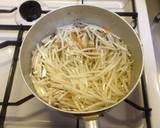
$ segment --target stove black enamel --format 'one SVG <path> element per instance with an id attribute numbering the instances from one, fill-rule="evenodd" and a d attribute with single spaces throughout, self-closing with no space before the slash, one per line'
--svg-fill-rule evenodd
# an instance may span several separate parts
<path id="1" fill-rule="evenodd" d="M 34 1 L 27 1 L 25 2 L 20 6 L 19 10 L 20 14 L 22 17 L 24 19 L 29 22 L 31 22 L 37 19 L 41 16 L 41 10 L 42 12 L 40 4 L 38 2 Z"/>

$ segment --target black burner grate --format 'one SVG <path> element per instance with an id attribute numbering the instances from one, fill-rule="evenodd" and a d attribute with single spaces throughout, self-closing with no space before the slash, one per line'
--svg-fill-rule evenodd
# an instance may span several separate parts
<path id="1" fill-rule="evenodd" d="M 22 104 L 35 97 L 32 94 L 18 101 L 14 102 L 9 102 L 9 100 L 12 88 L 14 77 L 15 72 L 16 70 L 17 62 L 19 54 L 20 48 L 22 41 L 23 32 L 29 30 L 29 28 L 32 26 L 26 25 L 11 25 L 5 24 L 7 25 L 0 25 L 0 30 L 16 30 L 18 31 L 17 40 L 8 40 L 1 43 L 0 44 L 0 48 L 5 48 L 3 47 L 14 45 L 15 47 L 14 55 L 13 56 L 9 74 L 6 88 L 3 100 L 0 104 L 2 107 L 1 106 L 0 121 L 0 128 L 4 128 L 4 124 L 6 116 L 8 106 L 17 106 L 17 107 Z M 147 128 L 151 128 L 151 124 L 150 117 L 151 108 L 149 108 L 147 95 L 146 88 L 145 77 L 143 72 L 141 79 L 141 83 L 143 96 L 144 107 L 138 105 L 127 99 L 125 99 L 125 102 L 136 109 L 145 113 Z M 126 17 L 131 17 L 133 20 L 133 28 L 136 28 L 137 24 L 137 19 L 138 15 L 135 8 L 135 0 L 131 0 L 132 4 L 132 12 L 116 12 L 118 15 Z M 18 8 L 16 7 L 10 10 L 8 10 L 0 9 L 0 13 L 11 13 L 13 12 Z M 79 128 L 79 120 L 77 117 L 76 122 L 77 122 L 75 127 L 78 128 Z M 50 11 L 47 10 L 42 10 L 42 13 L 46 13 Z M 81 0 L 82 5 L 84 1 L 85 0 Z"/>

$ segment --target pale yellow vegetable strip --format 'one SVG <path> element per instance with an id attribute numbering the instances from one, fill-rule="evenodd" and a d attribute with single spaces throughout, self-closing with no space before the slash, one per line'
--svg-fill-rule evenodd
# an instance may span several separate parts
<path id="1" fill-rule="evenodd" d="M 109 65 L 103 70 L 98 74 L 97 75 L 93 77 L 93 79 L 97 79 L 102 75 L 107 72 L 111 71 L 114 67 L 116 67 L 121 59 L 122 58 L 117 58 L 116 62 L 114 62 L 114 63 Z"/>
<path id="2" fill-rule="evenodd" d="M 113 33 L 104 31 L 103 29 L 97 26 L 91 25 L 86 24 L 84 27 L 80 28 L 71 25 L 58 28 L 58 33 L 53 37 L 44 39 L 41 46 L 37 45 L 37 50 L 33 51 L 32 64 L 32 71 L 31 78 L 35 88 L 39 96 L 51 105 L 57 107 L 66 111 L 90 111 L 99 109 L 104 107 L 109 106 L 115 103 L 125 95 L 130 90 L 131 74 L 131 64 L 133 63 L 131 60 L 131 55 L 123 41 L 120 41 L 120 38 Z M 70 36 L 74 31 L 78 40 L 83 42 L 77 42 L 86 47 L 79 48 L 78 44 Z M 108 37 L 108 39 L 102 36 L 104 35 Z"/>

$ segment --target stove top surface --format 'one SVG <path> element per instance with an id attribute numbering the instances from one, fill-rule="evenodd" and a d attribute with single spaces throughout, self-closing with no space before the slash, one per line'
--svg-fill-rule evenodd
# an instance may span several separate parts
<path id="1" fill-rule="evenodd" d="M 17 106 L 8 106 L 5 123 L 5 128 L 19 128 L 23 127 L 38 128 L 47 128 L 54 127 L 58 128 L 67 127 L 77 127 L 77 118 L 72 115 L 67 115 L 53 110 L 49 108 L 43 104 L 35 98 L 32 98 L 31 93 L 23 81 L 22 76 L 20 72 L 19 61 L 18 62 L 14 79 L 10 98 L 9 102 L 15 102 L 20 100 L 28 96 L 30 96 L 31 99 L 24 103 Z M 136 109 L 127 102 L 124 101 L 112 109 L 106 111 L 99 119 L 99 123 L 102 128 L 107 128 L 105 127 L 114 128 L 147 128 L 145 118 L 145 113 Z M 53 10 L 63 6 L 71 5 L 76 4 L 87 4 L 99 6 L 110 10 L 116 12 L 131 12 L 136 11 L 131 7 L 133 6 L 131 0 L 99 0 L 101 1 L 93 0 L 83 0 L 85 1 L 73 0 L 68 1 L 66 0 L 62 0 L 58 1 L 54 0 L 38 1 L 44 11 Z M 17 9 L 11 13 L 0 13 L 0 29 L 2 25 L 17 25 L 15 24 L 32 25 L 37 21 L 29 22 L 25 21 L 19 14 L 19 6 L 24 2 L 18 0 L 11 3 L 11 1 L 7 0 L 8 2 L 2 0 L 0 3 L 0 9 L 11 9 L 17 6 Z M 0 101 L 3 101 L 4 95 L 6 88 L 7 81 L 15 47 L 13 46 L 9 46 L 0 50 L 0 56 L 1 60 L 0 61 L 0 89 L 1 87 L 0 94 Z M 144 106 L 143 99 L 141 81 L 139 85 L 129 97 L 128 99 L 134 103 L 140 106 Z M 17 40 L 18 30 L 6 30 L 2 29 L 4 30 L 0 30 L 0 42 L 8 40 Z M 136 26 L 134 16 L 136 16 L 134 12 L 133 15 L 125 16 L 120 13 L 124 19 L 128 21 L 132 26 L 136 27 L 135 31 L 139 32 L 139 28 Z M 78 120 L 81 128 L 83 124 L 82 120 Z M 26 35 L 26 30 L 23 35 L 23 39 Z M 45 13 L 41 15 L 45 15 L 46 11 Z"/>

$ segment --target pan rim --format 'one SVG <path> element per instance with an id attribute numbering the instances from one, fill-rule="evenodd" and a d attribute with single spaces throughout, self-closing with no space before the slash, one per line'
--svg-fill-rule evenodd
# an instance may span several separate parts
<path id="1" fill-rule="evenodd" d="M 20 67 L 20 71 L 24 82 L 27 86 L 31 92 L 37 99 L 43 103 L 48 107 L 58 111 L 60 112 L 72 114 L 77 115 L 91 115 L 105 111 L 114 107 L 121 103 L 123 101 L 134 91 L 138 84 L 143 71 L 144 64 L 144 60 L 142 44 L 138 36 L 135 31 L 128 22 L 121 17 L 117 14 L 106 9 L 99 7 L 91 5 L 72 5 L 68 6 L 62 7 L 52 11 L 41 17 L 39 19 L 35 24 L 31 26 L 31 27 L 28 31 L 25 38 L 24 39 L 22 43 L 22 45 L 20 51 L 20 62 L 19 60 Z M 37 93 L 33 91 L 26 81 L 23 74 L 22 68 L 21 64 L 22 65 L 21 59 L 22 55 L 22 51 L 23 45 L 25 41 L 28 34 L 40 20 L 44 18 L 48 15 L 54 12 L 58 11 L 62 9 L 73 7 L 82 7 L 80 6 L 89 7 L 90 7 L 98 9 L 103 11 L 107 11 L 106 12 L 116 16 L 118 18 L 122 21 L 132 30 L 134 35 L 138 41 L 139 42 L 139 46 L 141 50 L 142 55 L 142 59 L 141 62 L 142 60 L 141 68 L 138 79 L 137 80 L 134 85 L 126 95 L 117 102 L 107 107 L 102 108 L 97 110 L 91 111 L 81 112 L 69 111 L 63 110 L 59 108 L 55 107 L 51 105 L 50 105 L 41 98 L 39 97 Z"/>

